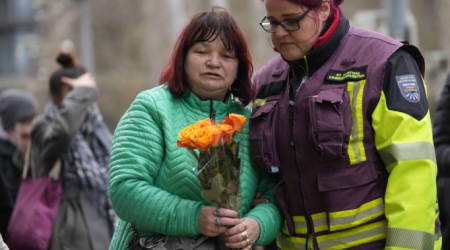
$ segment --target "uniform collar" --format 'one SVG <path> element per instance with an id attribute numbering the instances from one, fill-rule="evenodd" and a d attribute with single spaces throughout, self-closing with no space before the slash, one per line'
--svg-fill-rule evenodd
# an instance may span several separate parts
<path id="1" fill-rule="evenodd" d="M 339 13 L 332 22 L 328 23 L 328 24 L 317 41 L 315 45 L 318 48 L 313 48 L 305 57 L 299 60 L 293 61 L 289 61 L 285 60 L 291 68 L 291 76 L 295 79 L 300 79 L 304 77 L 308 78 L 311 76 L 329 59 L 339 46 L 342 40 L 348 32 L 350 27 L 348 20 L 343 13 L 339 11 Z"/>

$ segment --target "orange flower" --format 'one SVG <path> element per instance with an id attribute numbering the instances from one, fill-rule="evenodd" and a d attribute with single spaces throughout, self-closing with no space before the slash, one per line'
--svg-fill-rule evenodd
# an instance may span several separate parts
<path id="1" fill-rule="evenodd" d="M 214 135 L 206 128 L 199 128 L 199 129 L 192 132 L 190 136 L 192 141 L 196 148 L 200 150 L 201 151 L 207 151 L 212 144 L 214 139 Z"/>
<path id="2" fill-rule="evenodd" d="M 185 147 L 191 149 L 197 148 L 201 151 L 207 151 L 210 146 L 219 146 L 221 142 L 225 142 L 229 144 L 233 142 L 233 135 L 237 132 L 241 132 L 246 120 L 244 116 L 236 114 L 231 114 L 226 117 L 224 121 L 217 125 L 213 125 L 212 119 L 208 118 L 203 120 L 197 121 L 197 123 L 186 127 L 178 133 L 179 137 L 176 144 L 180 147 Z"/>
<path id="3" fill-rule="evenodd" d="M 200 126 L 201 127 L 206 127 L 214 125 L 212 122 L 212 119 L 208 118 L 203 120 L 197 121 L 198 126 L 199 124 Z"/>
<path id="4" fill-rule="evenodd" d="M 228 144 L 233 142 L 233 134 L 235 131 L 235 130 L 231 125 L 223 123 L 220 124 L 217 125 L 217 126 L 222 132 L 222 137 L 223 141 L 227 142 Z"/>
<path id="5" fill-rule="evenodd" d="M 183 129 L 178 133 L 179 137 L 177 144 L 180 147 L 185 147 L 191 149 L 195 148 L 195 144 L 192 142 L 191 138 L 191 134 L 195 131 L 201 128 L 200 127 L 198 124 L 194 124 L 189 126 L 188 126 Z"/>
<path id="6" fill-rule="evenodd" d="M 221 123 L 221 124 L 216 125 L 220 130 L 226 133 L 233 133 L 235 129 L 230 125 L 229 124 L 225 124 Z"/>
<path id="7" fill-rule="evenodd" d="M 214 126 L 205 127 L 206 130 L 214 136 L 213 143 L 212 141 L 212 146 L 216 146 L 220 145 L 221 139 L 222 141 L 222 136 L 223 132 L 222 131 L 217 125 L 212 125 Z"/>
<path id="8" fill-rule="evenodd" d="M 246 121 L 246 117 L 242 115 L 232 113 L 225 117 L 225 120 L 220 123 L 224 124 L 228 124 L 234 127 L 234 128 L 236 132 L 241 132 Z"/>

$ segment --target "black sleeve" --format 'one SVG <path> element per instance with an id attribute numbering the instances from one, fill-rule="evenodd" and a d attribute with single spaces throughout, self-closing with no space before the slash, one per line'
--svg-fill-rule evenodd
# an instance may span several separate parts
<path id="1" fill-rule="evenodd" d="M 449 175 L 450 161 L 450 74 L 449 74 L 440 99 L 437 106 L 437 110 L 435 114 L 433 127 L 434 133 L 434 139 L 435 147 L 436 151 L 437 163 L 439 170 L 439 175 Z"/>
<path id="2" fill-rule="evenodd" d="M 402 49 L 398 49 L 389 59 L 386 65 L 385 73 L 383 83 L 383 90 L 385 94 L 388 109 L 398 111 L 409 115 L 420 121 L 425 117 L 428 112 L 428 104 L 423 79 L 416 62 L 410 54 Z"/>
<path id="3" fill-rule="evenodd" d="M 3 176 L 0 176 L 0 201 L 1 199 L 0 206 L 0 233 L 3 237 L 4 241 L 6 242 L 8 237 L 7 232 L 7 228 L 12 212 L 13 209 L 13 205 L 11 201 L 11 197 L 9 196 L 5 181 L 3 180 Z"/>

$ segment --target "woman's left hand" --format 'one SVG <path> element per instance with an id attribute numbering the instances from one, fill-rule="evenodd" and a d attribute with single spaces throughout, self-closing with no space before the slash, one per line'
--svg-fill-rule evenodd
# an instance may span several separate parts
<path id="1" fill-rule="evenodd" d="M 260 233 L 260 228 L 258 223 L 255 219 L 251 218 L 244 218 L 241 223 L 227 230 L 225 233 L 226 246 L 230 248 L 237 249 L 249 250 L 254 243 L 258 240 Z"/>

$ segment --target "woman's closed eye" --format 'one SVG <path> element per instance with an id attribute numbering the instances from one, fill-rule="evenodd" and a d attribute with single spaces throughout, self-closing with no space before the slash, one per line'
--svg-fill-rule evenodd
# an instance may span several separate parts
<path id="1" fill-rule="evenodd" d="M 291 25 L 295 25 L 299 22 L 296 20 L 292 19 L 288 19 L 283 21 L 284 24 L 289 26 Z"/>
<path id="2" fill-rule="evenodd" d="M 224 54 L 221 56 L 227 59 L 232 59 L 235 57 L 233 55 L 229 54 Z"/>
<path id="3" fill-rule="evenodd" d="M 293 19 L 287 19 L 283 20 L 279 22 L 275 20 L 271 20 L 269 21 L 270 25 L 274 26 L 277 25 L 282 22 L 283 24 L 288 25 L 295 25 L 299 22 L 297 20 Z"/>

